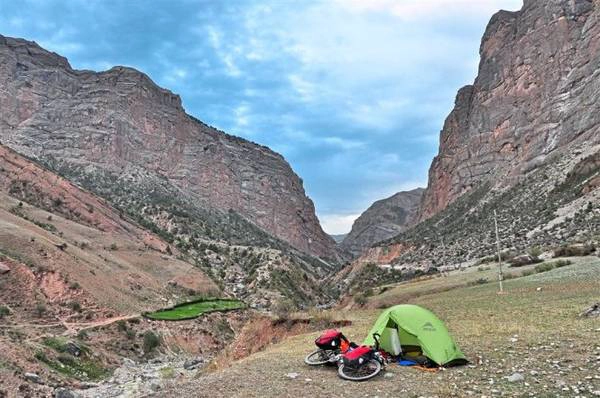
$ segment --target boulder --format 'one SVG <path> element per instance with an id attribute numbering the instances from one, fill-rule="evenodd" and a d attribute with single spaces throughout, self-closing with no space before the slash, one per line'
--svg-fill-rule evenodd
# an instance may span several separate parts
<path id="1" fill-rule="evenodd" d="M 76 344 L 73 342 L 67 342 L 64 346 L 65 351 L 70 354 L 76 357 L 80 356 L 82 352 L 81 348 Z"/>
<path id="2" fill-rule="evenodd" d="M 512 383 L 520 382 L 524 381 L 524 377 L 522 374 L 518 373 L 513 373 L 512 375 L 507 377 L 507 380 Z"/>
<path id="3" fill-rule="evenodd" d="M 578 315 L 581 317 L 600 317 L 600 302 L 598 302 L 587 308 L 581 313 Z"/>
<path id="4" fill-rule="evenodd" d="M 11 270 L 7 263 L 1 262 L 0 263 L 0 276 L 1 274 L 5 274 L 9 272 Z"/>
<path id="5" fill-rule="evenodd" d="M 69 390 L 65 388 L 60 388 L 56 389 L 54 394 L 54 398 L 77 398 L 80 396 L 79 395 L 70 390 Z"/>
<path id="6" fill-rule="evenodd" d="M 508 261 L 512 268 L 513 267 L 519 267 L 527 265 L 532 264 L 538 263 L 542 261 L 538 257 L 529 255 L 530 254 L 524 254 L 515 257 Z"/>
<path id="7" fill-rule="evenodd" d="M 183 367 L 187 370 L 192 370 L 198 368 L 204 362 L 202 358 L 193 358 L 195 359 L 190 359 L 185 361 Z"/>
<path id="8" fill-rule="evenodd" d="M 41 377 L 35 373 L 33 373 L 27 372 L 29 373 L 25 373 L 24 376 L 26 380 L 37 384 L 43 384 Z"/>

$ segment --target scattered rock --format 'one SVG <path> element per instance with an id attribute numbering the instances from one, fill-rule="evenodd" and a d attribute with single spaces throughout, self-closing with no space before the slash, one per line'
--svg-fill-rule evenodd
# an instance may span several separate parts
<path id="1" fill-rule="evenodd" d="M 0 274 L 5 274 L 9 272 L 10 271 L 10 267 L 6 263 L 0 262 Z"/>
<path id="2" fill-rule="evenodd" d="M 74 356 L 79 357 L 81 354 L 81 349 L 78 345 L 73 342 L 70 341 L 65 344 L 64 348 L 66 352 Z"/>
<path id="3" fill-rule="evenodd" d="M 197 368 L 203 363 L 203 359 L 201 358 L 193 358 L 195 359 L 190 359 L 185 361 L 183 367 L 187 370 L 192 370 Z"/>
<path id="4" fill-rule="evenodd" d="M 581 313 L 578 315 L 581 317 L 600 317 L 600 302 L 599 302 L 586 309 Z"/>
<path id="5" fill-rule="evenodd" d="M 390 372 L 386 372 L 384 375 L 385 378 L 391 378 L 395 376 L 395 374 Z"/>
<path id="6" fill-rule="evenodd" d="M 80 384 L 80 388 L 83 389 L 89 389 L 98 387 L 98 385 L 97 383 L 87 382 L 83 382 Z"/>
<path id="7" fill-rule="evenodd" d="M 150 386 L 150 389 L 155 392 L 160 390 L 161 388 L 160 384 L 156 383 L 152 383 Z"/>
<path id="8" fill-rule="evenodd" d="M 515 373 L 514 373 L 510 376 L 507 377 L 507 380 L 512 383 L 525 381 L 524 380 L 524 376 L 521 374 L 517 372 Z"/>
<path id="9" fill-rule="evenodd" d="M 79 395 L 70 390 L 69 390 L 65 388 L 59 388 L 55 390 L 54 398 L 77 398 L 80 396 Z"/>
<path id="10" fill-rule="evenodd" d="M 38 384 L 43 384 L 42 380 L 40 376 L 34 373 L 25 373 L 24 375 L 25 379 L 31 382 Z"/>
<path id="11" fill-rule="evenodd" d="M 289 373 L 287 373 L 286 376 L 287 377 L 291 379 L 296 379 L 299 375 L 299 373 L 293 372 Z"/>

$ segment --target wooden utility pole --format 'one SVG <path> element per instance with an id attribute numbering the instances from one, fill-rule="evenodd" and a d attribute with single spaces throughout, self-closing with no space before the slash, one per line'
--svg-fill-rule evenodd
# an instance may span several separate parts
<path id="1" fill-rule="evenodd" d="M 499 292 L 503 294 L 503 278 L 502 261 L 500 243 L 498 227 L 497 218 L 497 213 L 495 209 L 494 211 L 494 222 L 495 226 L 496 242 L 498 259 L 499 267 L 499 272 L 498 276 L 499 284 Z"/>
<path id="2" fill-rule="evenodd" d="M 446 252 L 443 236 L 440 235 L 441 243 L 443 252 L 442 253 L 442 267 L 445 268 L 446 268 Z M 442 274 L 446 276 L 447 276 L 447 271 L 443 271 Z"/>

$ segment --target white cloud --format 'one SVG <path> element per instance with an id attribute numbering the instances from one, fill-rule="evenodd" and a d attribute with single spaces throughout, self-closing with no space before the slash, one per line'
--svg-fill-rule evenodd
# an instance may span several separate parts
<path id="1" fill-rule="evenodd" d="M 241 51 L 239 47 L 227 45 L 223 45 L 223 32 L 214 26 L 207 26 L 206 31 L 210 43 L 216 55 L 225 67 L 225 73 L 232 77 L 239 77 L 242 73 L 236 63 L 236 53 L 238 56 Z M 195 30 L 197 34 L 199 32 Z"/>
<path id="2" fill-rule="evenodd" d="M 428 0 L 404 0 L 400 1 L 396 0 L 337 0 L 336 2 L 341 6 L 355 12 L 385 12 L 391 14 L 404 20 L 418 20 L 423 18 L 440 17 L 455 13 L 484 15 L 488 15 L 502 8 L 512 10 L 519 9 L 523 3 L 522 0 Z"/>
<path id="3" fill-rule="evenodd" d="M 75 40 L 78 36 L 78 32 L 72 27 L 63 27 L 54 32 L 47 40 L 39 40 L 40 47 L 41 46 L 64 56 L 70 57 L 84 49 L 83 44 Z"/>
<path id="4" fill-rule="evenodd" d="M 342 234 L 349 233 L 352 227 L 353 222 L 361 215 L 359 214 L 342 215 L 338 214 L 331 214 L 325 215 L 319 217 L 322 226 L 325 232 L 329 234 Z"/>

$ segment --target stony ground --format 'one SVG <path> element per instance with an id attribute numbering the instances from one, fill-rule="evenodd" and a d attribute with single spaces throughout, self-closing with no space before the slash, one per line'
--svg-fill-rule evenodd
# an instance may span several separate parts
<path id="1" fill-rule="evenodd" d="M 391 364 L 383 374 L 368 382 L 354 383 L 338 379 L 335 368 L 313 368 L 303 365 L 303 358 L 312 348 L 313 333 L 292 337 L 261 352 L 231 364 L 227 368 L 209 373 L 201 370 L 191 383 L 174 377 L 166 383 L 162 391 L 153 396 L 206 397 L 274 397 L 287 396 L 370 397 L 590 397 L 600 396 L 600 319 L 577 317 L 583 309 L 600 299 L 600 260 L 595 257 L 575 259 L 573 265 L 542 273 L 510 280 L 505 283 L 506 294 L 498 296 L 496 283 L 454 288 L 448 291 L 421 295 L 407 301 L 428 307 L 446 321 L 451 333 L 472 363 L 468 366 L 430 373 Z M 343 330 L 354 340 L 361 341 L 380 309 L 356 311 L 339 311 L 331 315 L 353 320 L 353 324 Z M 425 292 L 440 282 L 430 280 L 418 282 Z M 297 378 L 290 377 L 289 373 L 297 373 Z M 406 301 L 399 296 L 398 303 Z M 387 291 L 386 302 L 391 298 Z"/>

